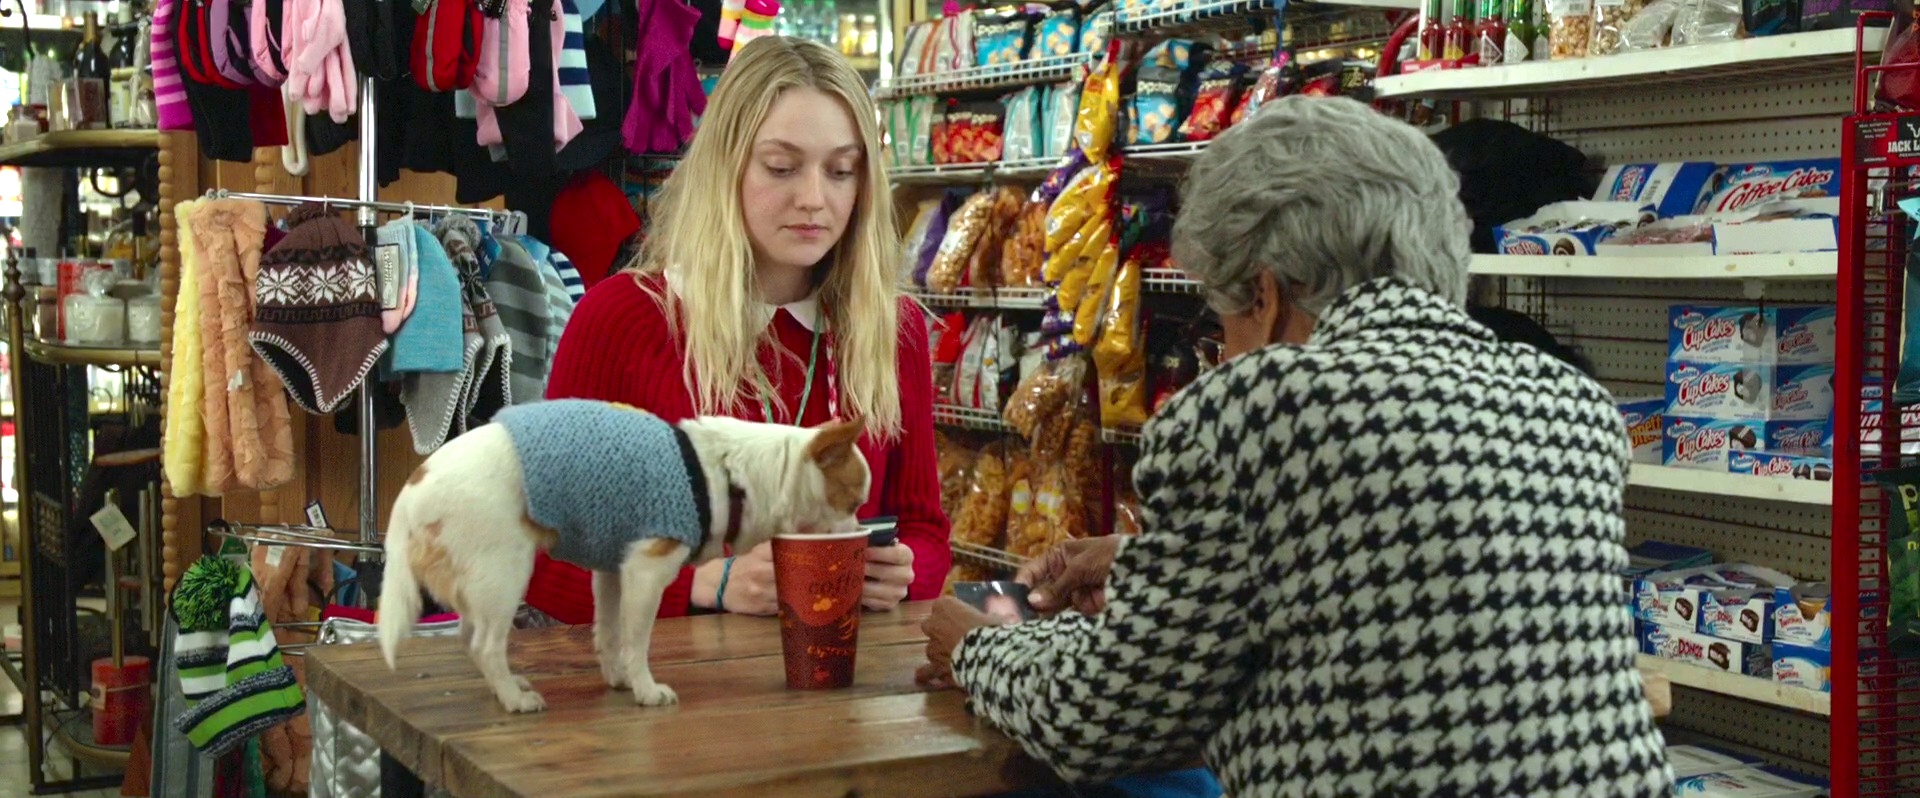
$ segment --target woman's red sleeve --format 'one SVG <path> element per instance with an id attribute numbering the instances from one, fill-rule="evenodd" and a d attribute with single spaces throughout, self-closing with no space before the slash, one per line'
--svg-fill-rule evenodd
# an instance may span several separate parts
<path id="1" fill-rule="evenodd" d="M 657 405 L 665 387 L 680 389 L 680 374 L 665 317 L 655 299 L 625 275 L 615 275 L 591 288 L 573 312 L 556 351 L 546 390 L 547 399 L 578 398 L 618 402 L 668 415 Z M 591 579 L 588 570 L 539 554 L 525 600 L 531 605 L 564 624 L 583 624 L 593 622 Z M 667 588 L 661 603 L 659 617 L 676 617 L 689 614 L 692 568 L 683 568 L 678 579 Z"/>
<path id="2" fill-rule="evenodd" d="M 903 430 L 899 445 L 891 449 L 883 504 L 898 518 L 899 539 L 914 552 L 914 579 L 908 590 L 909 601 L 931 600 L 940 596 L 952 564 L 949 521 L 941 505 L 942 490 L 938 473 L 932 416 L 933 398 L 928 327 L 924 312 L 909 298 L 900 303 L 900 341 L 897 367 L 900 389 Z"/>

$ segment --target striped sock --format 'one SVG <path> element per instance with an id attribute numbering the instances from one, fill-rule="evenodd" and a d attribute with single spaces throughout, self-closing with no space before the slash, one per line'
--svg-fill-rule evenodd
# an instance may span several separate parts
<path id="1" fill-rule="evenodd" d="M 723 49 L 732 50 L 735 36 L 743 14 L 744 0 L 723 0 L 721 7 L 721 15 L 716 36 L 718 43 Z"/>
<path id="2" fill-rule="evenodd" d="M 774 20 L 781 12 L 781 4 L 776 0 L 746 0 L 739 26 L 733 37 L 732 53 L 736 54 L 748 43 L 754 39 L 773 34 Z"/>

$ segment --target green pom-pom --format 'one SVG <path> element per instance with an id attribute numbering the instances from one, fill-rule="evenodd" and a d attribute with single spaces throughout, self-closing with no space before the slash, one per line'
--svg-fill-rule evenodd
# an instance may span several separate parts
<path id="1" fill-rule="evenodd" d="M 198 560 L 183 573 L 174 588 L 173 609 L 182 631 L 206 631 L 226 628 L 228 607 L 240 574 L 239 566 L 224 558 L 208 555 Z"/>

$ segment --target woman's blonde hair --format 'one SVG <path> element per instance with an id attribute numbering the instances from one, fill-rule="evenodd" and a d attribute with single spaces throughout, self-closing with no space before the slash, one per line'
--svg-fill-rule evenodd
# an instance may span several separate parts
<path id="1" fill-rule="evenodd" d="M 778 404 L 756 356 L 759 345 L 772 340 L 757 289 L 753 256 L 740 201 L 740 186 L 756 136 L 776 99 L 787 90 L 805 86 L 838 98 L 852 116 L 864 149 L 864 177 L 847 230 L 828 255 L 818 294 L 835 342 L 834 356 L 843 416 L 861 419 L 870 432 L 891 438 L 902 430 L 898 368 L 898 243 L 874 106 L 858 74 L 840 54 L 817 42 L 767 35 L 748 44 L 729 62 L 683 159 L 664 184 L 648 240 L 630 268 L 641 275 L 666 275 L 673 289 L 656 296 L 686 348 L 686 378 L 698 414 L 714 414 L 763 395 Z"/>

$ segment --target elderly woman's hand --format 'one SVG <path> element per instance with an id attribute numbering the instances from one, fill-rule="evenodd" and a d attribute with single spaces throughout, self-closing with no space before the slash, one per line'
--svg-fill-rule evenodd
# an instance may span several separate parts
<path id="1" fill-rule="evenodd" d="M 1120 536 L 1108 536 L 1066 541 L 1027 563 L 1017 572 L 1015 580 L 1030 587 L 1029 602 L 1038 613 L 1051 615 L 1070 607 L 1086 615 L 1098 614 L 1106 604 L 1105 587 L 1110 569 L 1120 544 Z"/>
<path id="2" fill-rule="evenodd" d="M 995 619 L 952 596 L 946 596 L 935 602 L 929 616 L 921 625 L 921 629 L 928 637 L 926 648 L 928 662 L 916 671 L 916 682 L 938 690 L 956 686 L 952 674 L 952 656 L 966 634 L 977 628 L 996 624 Z"/>

